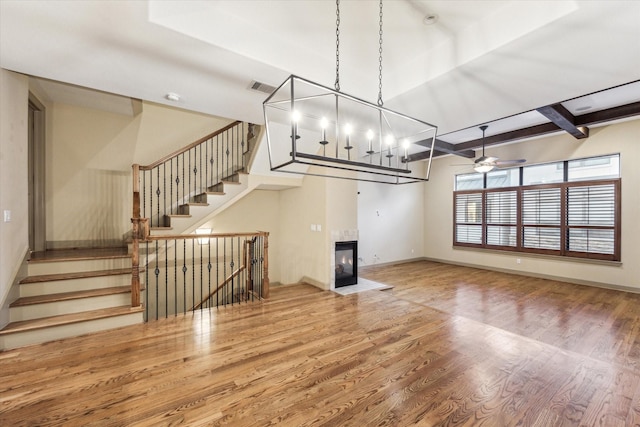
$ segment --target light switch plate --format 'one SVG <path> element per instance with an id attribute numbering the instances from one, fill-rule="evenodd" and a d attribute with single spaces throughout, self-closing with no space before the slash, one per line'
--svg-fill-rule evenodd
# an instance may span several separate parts
<path id="1" fill-rule="evenodd" d="M 10 222 L 11 220 L 11 211 L 9 210 L 4 210 L 4 222 Z"/>

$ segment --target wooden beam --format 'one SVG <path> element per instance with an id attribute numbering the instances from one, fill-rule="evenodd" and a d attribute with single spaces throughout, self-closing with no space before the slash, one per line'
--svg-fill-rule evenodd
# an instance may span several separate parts
<path id="1" fill-rule="evenodd" d="M 575 117 L 575 124 L 578 126 L 589 126 L 615 120 L 627 118 L 640 115 L 640 101 L 632 103 L 586 114 Z"/>
<path id="2" fill-rule="evenodd" d="M 598 124 L 610 121 L 627 118 L 640 115 L 640 101 L 632 103 L 578 116 L 574 116 L 574 125 L 576 128 L 592 126 Z M 523 139 L 542 136 L 557 132 L 561 130 L 556 123 L 547 123 L 485 137 L 485 146 L 496 145 Z M 436 139 L 436 147 L 437 151 L 434 151 L 434 157 L 439 156 L 438 152 L 459 155 L 470 158 L 474 158 L 475 154 L 469 155 L 470 150 L 476 149 L 482 146 L 482 137 L 457 144 L 452 144 Z M 418 153 L 409 156 L 408 162 L 422 160 L 429 157 L 429 151 Z M 429 147 L 431 140 L 426 140 L 424 145 L 428 141 Z M 585 129 L 586 135 L 587 137 L 589 132 Z"/>
<path id="3" fill-rule="evenodd" d="M 451 154 L 472 159 L 475 157 L 475 152 L 471 150 L 461 150 L 457 148 L 459 146 L 437 139 L 435 140 L 434 157 L 441 156 L 447 154 Z M 429 149 L 427 151 L 408 156 L 408 162 L 422 160 L 429 158 Z M 426 139 L 421 141 L 417 141 L 415 144 L 431 148 L 431 139 Z"/>
<path id="4" fill-rule="evenodd" d="M 561 104 L 555 104 L 538 108 L 537 111 L 549 119 L 553 123 L 573 136 L 577 139 L 583 139 L 588 137 L 589 133 L 587 126 L 576 126 L 575 121 L 575 116 Z"/>
<path id="5" fill-rule="evenodd" d="M 485 140 L 485 146 L 494 145 L 532 137 L 540 136 L 560 131 L 554 123 L 546 123 L 544 124 L 538 125 L 486 137 Z M 482 138 L 468 141 L 455 145 L 461 149 L 472 149 L 482 147 Z"/>

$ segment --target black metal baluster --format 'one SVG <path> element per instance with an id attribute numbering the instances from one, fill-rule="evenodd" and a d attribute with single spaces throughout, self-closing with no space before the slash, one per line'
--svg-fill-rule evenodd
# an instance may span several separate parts
<path id="1" fill-rule="evenodd" d="M 155 268 L 154 272 L 156 281 L 155 286 L 155 319 L 158 320 L 159 296 L 159 274 L 160 272 L 158 264 L 158 255 L 159 249 L 158 242 L 156 239 L 155 248 Z"/>
<path id="2" fill-rule="evenodd" d="M 165 216 L 167 214 L 167 210 L 166 183 L 166 163 L 167 162 L 163 163 L 163 175 L 162 173 L 163 179 L 162 178 L 163 183 L 163 198 L 164 212 Z M 171 212 L 171 208 L 170 206 L 170 210 Z"/>
<path id="3" fill-rule="evenodd" d="M 186 313 L 187 304 L 186 283 L 186 272 L 188 271 L 186 265 L 186 239 L 183 239 L 183 266 L 182 270 L 183 274 L 183 307 L 184 305 L 183 313 Z"/>
<path id="4" fill-rule="evenodd" d="M 212 267 L 211 260 L 211 241 L 209 238 L 208 253 L 208 263 L 207 267 L 208 271 L 208 296 L 207 301 L 208 307 L 210 310 L 211 300 L 211 271 Z"/>
<path id="5" fill-rule="evenodd" d="M 192 306 L 195 306 L 196 299 L 195 296 L 195 249 L 194 247 L 195 239 L 191 239 L 192 245 L 191 251 L 192 259 L 192 302 L 193 302 Z"/>
<path id="6" fill-rule="evenodd" d="M 208 166 L 209 166 L 208 162 L 209 154 L 208 156 L 209 150 L 209 138 L 205 143 L 205 165 L 204 163 L 205 171 L 204 175 L 205 179 L 205 184 L 204 189 L 205 193 L 208 186 L 208 176 L 209 170 Z"/>
<path id="7" fill-rule="evenodd" d="M 149 319 L 149 294 L 150 290 L 149 283 L 149 270 L 148 266 L 149 252 L 149 243 L 144 241 L 146 255 L 144 264 L 145 268 L 144 267 L 145 273 L 145 313 L 146 321 L 150 320 Z"/>
<path id="8" fill-rule="evenodd" d="M 184 153 L 182 153 L 182 199 L 184 199 L 185 195 L 185 166 Z"/>
<path id="9" fill-rule="evenodd" d="M 153 224 L 152 216 L 154 211 L 153 204 L 153 175 L 152 171 L 149 171 L 149 182 L 150 200 L 150 204 L 149 202 L 150 208 L 149 216 L 150 220 L 152 226 Z"/>
<path id="10" fill-rule="evenodd" d="M 220 158 L 219 154 L 220 150 L 220 141 L 221 139 L 218 134 L 218 136 L 216 136 L 216 158 L 217 162 L 216 169 L 216 179 L 215 184 L 219 183 L 220 181 L 220 170 L 219 172 L 220 166 Z"/>
<path id="11" fill-rule="evenodd" d="M 169 203 L 172 204 L 173 200 L 173 159 L 174 158 L 170 159 L 170 177 L 169 181 L 170 185 L 170 190 L 168 195 L 169 197 Z M 179 207 L 179 203 L 175 206 Z M 166 181 L 166 177 L 165 175 L 165 179 Z"/>
<path id="12" fill-rule="evenodd" d="M 142 171 L 142 218 L 146 218 L 146 171 Z"/>
<path id="13" fill-rule="evenodd" d="M 160 187 L 160 168 L 156 166 L 157 174 L 157 188 L 156 192 L 157 198 L 157 207 L 158 223 L 160 227 L 160 205 L 159 200 L 161 192 Z"/>
<path id="14" fill-rule="evenodd" d="M 226 269 L 226 244 L 227 238 L 223 238 L 223 277 L 226 281 L 227 276 Z M 225 286 L 225 292 L 223 295 L 223 305 L 226 305 L 227 300 L 226 289 L 226 284 Z"/>
<path id="15" fill-rule="evenodd" d="M 198 301 L 202 302 L 204 301 L 203 296 L 203 252 L 202 243 L 201 245 L 199 241 L 200 253 L 200 258 L 199 262 L 200 266 L 200 282 L 199 286 L 200 292 L 200 300 Z M 199 309 L 202 310 L 202 304 Z"/>
<path id="16" fill-rule="evenodd" d="M 178 305 L 177 274 L 177 241 L 175 238 L 174 241 L 174 292 L 175 296 L 174 301 L 174 316 L 177 316 L 178 312 Z"/>
<path id="17" fill-rule="evenodd" d="M 219 279 L 219 240 L 216 236 L 216 287 L 218 287 L 220 282 Z M 220 291 L 216 292 L 216 308 L 220 307 L 219 306 L 219 292 Z"/>
<path id="18" fill-rule="evenodd" d="M 233 260 L 233 236 L 231 239 L 231 262 L 229 265 L 231 268 L 231 304 L 232 306 L 235 301 L 236 296 L 233 288 L 233 283 L 236 278 L 233 274 L 234 273 L 233 269 L 234 265 Z"/>
<path id="19" fill-rule="evenodd" d="M 165 272 L 165 318 L 167 318 L 169 313 L 168 312 L 168 241 L 164 239 L 165 245 L 165 266 L 164 264 Z"/>
<path id="20" fill-rule="evenodd" d="M 245 143 L 245 139 L 246 135 L 245 130 L 245 122 L 242 122 L 241 126 L 242 126 L 241 132 L 242 132 L 241 146 L 241 150 L 242 168 L 245 172 L 249 172 L 245 170 L 244 170 L 246 166 L 245 163 L 246 162 L 245 155 L 245 149 L 244 151 Z M 248 145 L 248 140 L 247 143 Z"/>
<path id="21" fill-rule="evenodd" d="M 176 175 L 175 179 L 176 187 L 176 204 L 179 205 L 179 183 L 180 185 L 179 168 L 180 164 L 179 161 L 180 157 L 176 155 Z"/>

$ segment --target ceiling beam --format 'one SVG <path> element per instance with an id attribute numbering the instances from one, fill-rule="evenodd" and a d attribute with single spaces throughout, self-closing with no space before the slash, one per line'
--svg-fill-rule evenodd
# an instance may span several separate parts
<path id="1" fill-rule="evenodd" d="M 561 104 L 555 104 L 538 108 L 537 111 L 559 127 L 578 139 L 583 139 L 589 137 L 589 129 L 585 126 L 575 126 L 575 116 Z"/>
<path id="2" fill-rule="evenodd" d="M 629 104 L 578 116 L 575 116 L 575 126 L 590 126 L 615 120 L 627 118 L 640 115 L 640 101 Z M 522 139 L 543 136 L 560 130 L 555 123 L 547 123 L 543 124 L 485 137 L 485 146 L 487 146 L 511 142 Z M 482 138 L 481 138 L 454 145 L 457 149 L 462 150 L 478 148 L 482 146 Z"/>
<path id="3" fill-rule="evenodd" d="M 632 103 L 586 114 L 577 116 L 575 121 L 577 126 L 589 126 L 615 120 L 627 118 L 640 115 L 640 101 Z"/>
<path id="4" fill-rule="evenodd" d="M 505 143 L 517 140 L 522 139 L 546 135 L 552 133 L 558 132 L 560 129 L 553 123 L 547 123 L 538 125 L 503 133 L 485 137 L 484 144 L 488 146 Z M 456 147 L 460 147 L 460 149 L 472 149 L 482 147 L 482 138 L 479 138 L 455 145 Z"/>
<path id="5" fill-rule="evenodd" d="M 458 149 L 458 146 L 438 139 L 436 138 L 435 142 L 434 151 L 434 157 L 438 152 L 438 155 L 451 154 L 467 158 L 475 158 L 475 152 L 471 150 L 462 150 Z M 430 139 L 424 139 L 426 140 L 417 141 L 415 144 L 430 148 L 432 140 Z M 422 159 L 429 157 L 428 150 L 426 157 L 422 157 Z"/>

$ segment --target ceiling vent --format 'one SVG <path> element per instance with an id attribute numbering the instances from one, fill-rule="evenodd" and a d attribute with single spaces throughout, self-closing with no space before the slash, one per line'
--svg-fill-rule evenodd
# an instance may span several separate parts
<path id="1" fill-rule="evenodd" d="M 261 92 L 267 94 L 271 94 L 276 88 L 273 86 L 260 82 L 253 80 L 248 87 L 248 89 Z"/>

